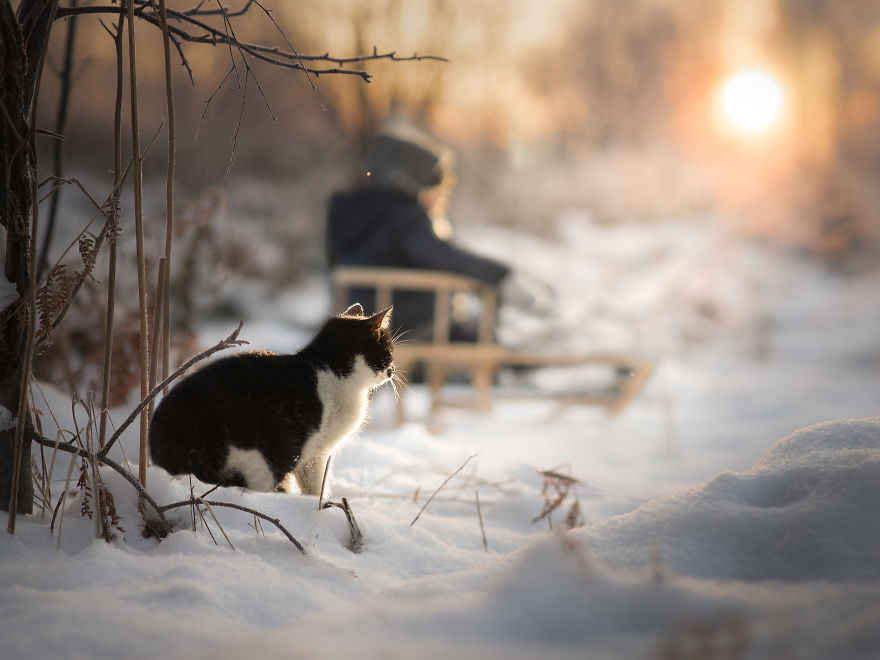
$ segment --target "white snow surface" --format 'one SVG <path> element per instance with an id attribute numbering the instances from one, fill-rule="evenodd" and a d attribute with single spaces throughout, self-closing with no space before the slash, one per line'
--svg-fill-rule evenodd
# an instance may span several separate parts
<path id="1" fill-rule="evenodd" d="M 0 276 L 0 311 L 4 311 L 7 307 L 18 299 L 17 289 L 13 283 L 8 280 L 3 276 Z"/>
<path id="2" fill-rule="evenodd" d="M 0 405 L 0 431 L 4 431 L 15 428 L 16 423 L 16 416 L 9 409 L 4 406 Z"/>
<path id="3" fill-rule="evenodd" d="M 190 508 L 175 509 L 176 530 L 161 542 L 143 537 L 134 491 L 117 473 L 101 469 L 122 520 L 114 542 L 95 540 L 95 522 L 81 516 L 82 493 L 69 497 L 50 534 L 51 511 L 18 518 L 15 535 L 0 534 L 0 633 L 3 658 L 448 658 L 880 658 L 880 314 L 875 301 L 880 272 L 838 275 L 801 258 L 778 254 L 725 236 L 712 221 L 608 228 L 573 214 L 557 242 L 516 235 L 498 229 L 472 228 L 461 237 L 475 248 L 522 264 L 556 285 L 557 309 L 543 319 L 505 310 L 503 339 L 552 351 L 627 351 L 653 360 L 655 371 L 643 393 L 616 417 L 595 408 L 559 407 L 550 400 L 498 401 L 489 415 L 451 408 L 429 421 L 425 390 L 414 384 L 403 398 L 410 421 L 395 428 L 393 397 L 385 390 L 372 402 L 372 424 L 340 449 L 330 471 L 331 499 L 348 498 L 365 540 L 360 554 L 348 551 L 349 528 L 339 508 L 319 511 L 315 497 L 218 489 L 209 499 L 250 506 L 280 521 L 306 548 L 304 556 L 273 526 L 238 511 L 216 507 L 192 528 Z M 320 315 L 290 310 L 300 300 L 329 312 L 325 283 L 313 279 L 259 305 L 241 335 L 257 347 L 294 351 L 310 334 L 289 320 Z M 46 436 L 54 437 L 57 426 L 73 429 L 68 396 L 44 382 L 34 393 Z M 188 498 L 191 482 L 150 466 L 147 489 L 162 505 Z M 522 382 L 555 390 L 576 387 L 591 374 L 551 372 L 502 376 L 500 389 Z M 547 469 L 575 478 L 550 520 L 539 516 L 558 491 L 543 488 Z M 111 455 L 119 461 L 137 456 L 135 431 L 130 428 Z M 63 491 L 68 461 L 57 458 L 52 497 Z M 203 328 L 206 345 L 229 333 L 232 323 Z M 412 524 L 433 491 L 467 461 Z M 569 531 L 568 515 L 584 523 Z M 120 421 L 131 408 L 112 414 Z M 193 483 L 196 494 L 210 486 Z"/>

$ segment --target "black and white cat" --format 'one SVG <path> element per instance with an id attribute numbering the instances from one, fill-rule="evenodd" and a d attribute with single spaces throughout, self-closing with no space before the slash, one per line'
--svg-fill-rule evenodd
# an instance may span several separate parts
<path id="1" fill-rule="evenodd" d="M 338 444 L 361 426 L 365 419 L 371 391 L 395 377 L 392 336 L 389 331 L 391 307 L 368 318 L 357 303 L 338 316 L 329 319 L 307 346 L 292 356 L 262 352 L 245 352 L 216 361 L 185 378 L 164 397 L 152 417 L 149 435 L 151 460 L 172 474 L 192 473 L 202 481 L 228 486 L 241 486 L 260 491 L 282 490 L 292 492 L 294 480 L 303 494 L 320 495 L 327 458 Z"/>

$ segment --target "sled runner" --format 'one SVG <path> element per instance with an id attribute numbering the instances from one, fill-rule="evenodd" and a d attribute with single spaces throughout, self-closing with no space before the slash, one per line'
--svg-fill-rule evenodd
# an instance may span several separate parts
<path id="1" fill-rule="evenodd" d="M 494 341 L 497 303 L 497 292 L 494 287 L 468 277 L 440 271 L 344 266 L 332 270 L 333 309 L 342 309 L 348 304 L 350 289 L 375 291 L 375 309 L 383 309 L 391 305 L 394 291 L 433 292 L 435 303 L 432 340 L 407 340 L 395 349 L 395 361 L 402 370 L 409 372 L 419 364 L 424 366 L 426 382 L 429 388 L 432 414 L 442 406 L 451 404 L 452 399 L 443 392 L 450 374 L 466 373 L 474 395 L 468 399 L 471 406 L 482 411 L 490 410 L 494 397 L 552 398 L 563 404 L 582 404 L 603 406 L 612 414 L 619 412 L 640 392 L 651 372 L 651 364 L 645 360 L 628 355 L 610 354 L 554 354 L 518 351 L 500 346 Z M 607 369 L 610 380 L 602 387 L 585 390 L 548 392 L 537 388 L 512 388 L 492 386 L 500 367 L 526 368 L 590 366 Z M 458 293 L 468 293 L 480 298 L 482 311 L 476 342 L 450 342 L 452 322 L 453 296 Z M 398 405 L 399 421 L 403 418 L 402 397 Z"/>

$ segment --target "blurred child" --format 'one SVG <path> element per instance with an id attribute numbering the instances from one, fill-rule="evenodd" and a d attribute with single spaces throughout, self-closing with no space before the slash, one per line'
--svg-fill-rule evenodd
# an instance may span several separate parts
<path id="1" fill-rule="evenodd" d="M 364 178 L 352 191 L 334 194 L 329 203 L 327 223 L 328 260 L 330 267 L 345 265 L 438 270 L 464 275 L 498 287 L 503 301 L 539 306 L 549 294 L 537 285 L 532 292 L 529 286 L 514 275 L 511 267 L 458 246 L 452 242 L 452 228 L 446 217 L 446 208 L 454 181 L 451 151 L 424 135 L 403 136 L 384 133 L 377 137 L 366 154 Z M 430 339 L 435 298 L 432 293 L 400 291 L 394 294 L 394 324 L 412 338 Z M 476 341 L 479 312 L 466 306 L 454 306 L 451 341 Z M 370 311 L 376 305 L 372 291 L 353 289 L 350 302 L 360 302 Z"/>

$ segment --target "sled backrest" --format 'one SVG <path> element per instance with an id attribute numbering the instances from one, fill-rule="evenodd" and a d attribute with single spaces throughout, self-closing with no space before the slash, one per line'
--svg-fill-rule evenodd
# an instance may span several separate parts
<path id="1" fill-rule="evenodd" d="M 376 295 L 375 309 L 383 309 L 391 305 L 394 291 L 411 291 L 430 292 L 435 295 L 435 308 L 433 318 L 433 344 L 449 343 L 452 324 L 451 312 L 453 295 L 457 293 L 472 293 L 480 298 L 482 308 L 477 344 L 492 344 L 494 339 L 497 293 L 495 288 L 480 281 L 457 274 L 431 270 L 344 266 L 333 269 L 331 276 L 332 280 L 334 309 L 344 309 L 349 302 L 349 292 L 352 288 L 373 289 Z"/>

